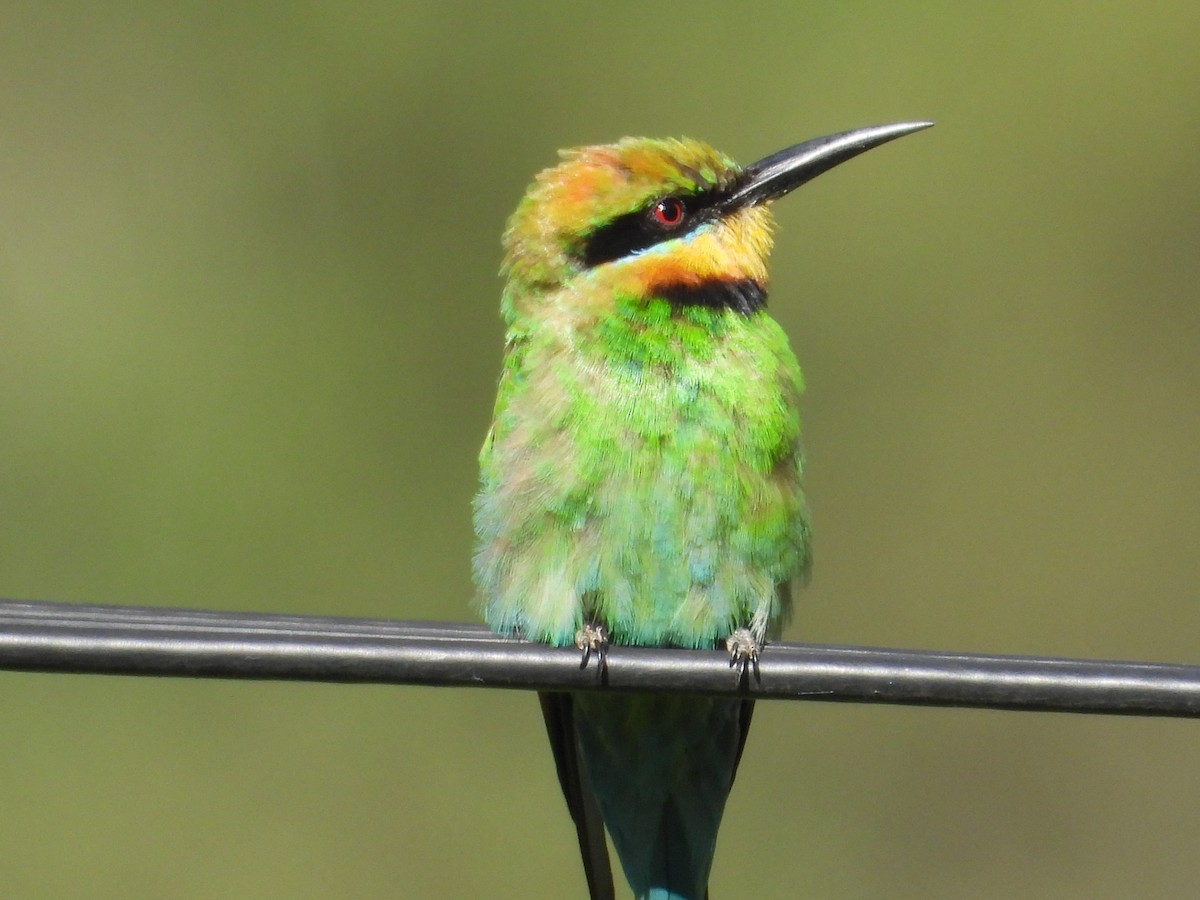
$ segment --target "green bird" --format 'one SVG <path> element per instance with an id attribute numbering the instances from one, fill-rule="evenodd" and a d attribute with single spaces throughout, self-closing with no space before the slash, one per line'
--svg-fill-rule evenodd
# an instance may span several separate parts
<path id="1" fill-rule="evenodd" d="M 790 582 L 807 574 L 811 558 L 800 443 L 801 372 L 782 329 L 765 311 L 773 219 L 768 203 L 863 151 L 930 126 L 926 121 L 857 129 L 800 143 L 745 168 L 698 140 L 631 139 L 561 152 L 562 162 L 538 175 L 507 224 L 501 309 L 508 332 L 493 422 L 480 456 L 481 486 L 473 509 L 477 541 L 474 569 L 484 619 L 497 632 L 601 655 L 609 644 L 712 649 L 723 644 L 744 667 L 790 615 Z M 718 828 L 750 723 L 752 701 L 738 698 L 613 694 L 602 691 L 543 694 L 542 704 L 561 784 L 577 830 L 592 899 L 614 896 L 603 830 L 605 825 L 638 900 L 705 899 Z"/>

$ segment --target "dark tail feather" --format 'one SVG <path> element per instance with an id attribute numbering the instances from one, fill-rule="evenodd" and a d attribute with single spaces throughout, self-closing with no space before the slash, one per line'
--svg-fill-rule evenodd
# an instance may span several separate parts
<path id="1" fill-rule="evenodd" d="M 730 783 L 736 775 L 745 746 L 752 719 L 755 700 L 743 700 L 739 712 L 739 726 L 740 730 L 739 739 Z"/>
<path id="2" fill-rule="evenodd" d="M 700 900 L 704 897 L 721 819 L 749 721 L 749 709 L 742 699 L 643 694 L 631 695 L 598 693 L 575 694 L 571 703 L 577 750 L 589 777 L 626 876 L 638 900 Z"/>
<path id="3" fill-rule="evenodd" d="M 572 699 L 569 694 L 560 692 L 540 692 L 539 697 L 561 787 L 570 813 L 574 821 L 591 900 L 614 900 L 615 894 L 602 817 L 585 769 L 579 757 L 574 725 Z"/>
<path id="4" fill-rule="evenodd" d="M 732 774 L 735 778 L 747 739 L 754 709 L 754 700 L 744 700 L 741 705 L 739 712 L 739 722 L 740 734 Z M 705 900 L 711 900 L 711 894 L 706 890 Z"/>

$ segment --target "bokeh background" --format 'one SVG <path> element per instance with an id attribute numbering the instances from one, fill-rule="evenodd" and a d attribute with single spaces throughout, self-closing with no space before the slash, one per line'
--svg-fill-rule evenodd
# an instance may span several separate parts
<path id="1" fill-rule="evenodd" d="M 810 381 L 805 413 L 818 562 L 788 637 L 821 642 L 1191 662 L 1200 659 L 1200 13 L 1197 3 L 432 4 L 7 3 L 0 22 L 0 597 L 416 618 L 471 619 L 469 504 L 500 357 L 498 234 L 529 179 L 563 147 L 635 134 L 700 136 L 746 162 L 807 137 L 861 125 L 929 117 L 938 127 L 871 153 L 818 180 L 781 205 L 771 308 L 790 334 Z M 153 680 L 0 674 L 0 857 L 6 898 L 581 897 L 583 881 L 532 695 L 494 691 Z M 1182 898 L 1200 895 L 1200 735 L 1194 722 L 777 703 L 762 705 L 729 808 L 713 873 L 713 896 L 856 898 Z"/>

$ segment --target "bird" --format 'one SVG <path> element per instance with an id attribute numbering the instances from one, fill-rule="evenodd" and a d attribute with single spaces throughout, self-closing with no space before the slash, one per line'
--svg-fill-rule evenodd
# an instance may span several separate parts
<path id="1" fill-rule="evenodd" d="M 727 650 L 741 667 L 754 662 L 790 616 L 792 583 L 805 579 L 811 564 L 810 526 L 802 482 L 799 399 L 805 384 L 782 326 L 767 314 L 767 260 L 773 244 L 772 201 L 868 149 L 931 126 L 918 121 L 849 130 L 798 143 L 745 167 L 697 139 L 636 138 L 560 151 L 560 161 L 537 175 L 506 225 L 501 273 L 505 344 L 493 419 L 480 454 L 480 485 L 472 507 L 476 539 L 473 570 L 482 617 L 494 632 L 561 647 L 575 647 L 605 666 L 610 645 Z M 633 893 L 640 900 L 705 900 L 717 834 L 754 709 L 750 697 L 607 692 L 602 690 L 542 693 L 541 704 L 562 790 L 575 826 L 590 898 L 606 900 L 615 894 L 603 829 L 608 832 Z"/>

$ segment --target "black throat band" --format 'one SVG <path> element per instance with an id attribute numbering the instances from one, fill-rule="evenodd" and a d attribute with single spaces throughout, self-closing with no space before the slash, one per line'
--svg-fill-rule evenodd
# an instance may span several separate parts
<path id="1" fill-rule="evenodd" d="M 656 289 L 654 294 L 665 299 L 677 307 L 700 306 L 712 309 L 729 309 L 748 316 L 765 308 L 767 297 L 766 289 L 756 281 L 747 278 L 738 280 L 710 280 L 694 285 L 669 287 Z"/>

